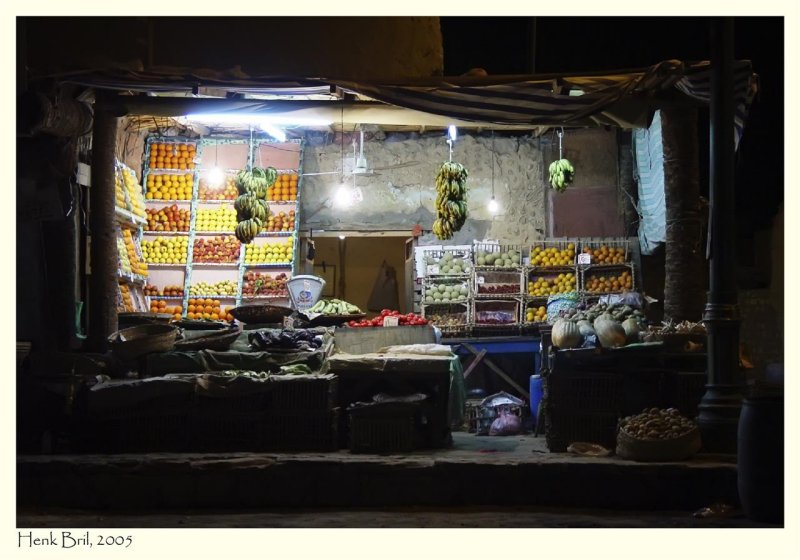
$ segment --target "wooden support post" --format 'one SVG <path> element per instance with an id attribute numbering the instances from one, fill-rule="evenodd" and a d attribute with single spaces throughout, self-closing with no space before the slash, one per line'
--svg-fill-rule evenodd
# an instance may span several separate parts
<path id="1" fill-rule="evenodd" d="M 116 223 L 115 208 L 115 172 L 114 159 L 118 120 L 109 110 L 107 104 L 115 97 L 108 93 L 99 91 L 96 98 L 92 144 L 92 159 L 89 218 L 91 241 L 90 249 L 89 316 L 89 345 L 94 352 L 105 352 L 108 346 L 107 337 L 118 329 L 116 302 L 118 259 L 115 230 Z"/>

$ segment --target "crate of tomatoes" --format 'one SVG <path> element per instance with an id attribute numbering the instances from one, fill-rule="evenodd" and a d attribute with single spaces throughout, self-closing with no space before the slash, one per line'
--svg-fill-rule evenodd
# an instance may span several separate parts
<path id="1" fill-rule="evenodd" d="M 350 327 L 360 328 L 369 327 L 400 326 L 423 326 L 428 324 L 428 320 L 414 313 L 402 314 L 396 310 L 383 309 L 379 315 L 371 319 L 366 319 L 358 321 L 353 320 L 346 323 Z"/>

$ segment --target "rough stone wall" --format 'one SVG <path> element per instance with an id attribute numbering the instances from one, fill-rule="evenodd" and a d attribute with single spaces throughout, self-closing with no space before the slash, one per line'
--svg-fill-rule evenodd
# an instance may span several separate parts
<path id="1" fill-rule="evenodd" d="M 384 135 L 380 132 L 366 136 L 364 152 L 370 168 L 380 168 L 414 161 L 414 166 L 378 171 L 379 175 L 356 178 L 356 185 L 363 192 L 363 201 L 347 209 L 338 209 L 333 202 L 339 179 L 338 174 L 304 177 L 301 220 L 303 229 L 348 230 L 411 230 L 418 222 L 424 230 L 430 230 L 434 219 L 435 188 L 434 181 L 438 168 L 448 157 L 448 147 L 442 134 L 425 135 L 401 133 Z M 494 140 L 495 166 L 495 197 L 501 208 L 493 217 L 486 209 L 492 193 L 492 138 L 488 135 L 460 134 L 456 143 L 453 159 L 465 165 L 469 172 L 469 217 L 465 225 L 447 244 L 469 243 L 475 239 L 494 238 L 524 242 L 543 235 L 545 226 L 544 201 L 545 184 L 542 172 L 542 158 L 538 140 L 530 136 L 496 136 Z M 304 172 L 310 173 L 341 170 L 339 138 L 311 136 L 305 151 Z M 345 134 L 345 157 L 352 161 L 352 138 Z M 432 234 L 426 233 L 420 240 L 421 244 L 441 244 Z M 353 165 L 346 161 L 345 170 Z"/>

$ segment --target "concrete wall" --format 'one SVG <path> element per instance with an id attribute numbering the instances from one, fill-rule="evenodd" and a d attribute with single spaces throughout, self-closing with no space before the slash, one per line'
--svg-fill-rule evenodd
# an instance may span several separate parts
<path id="1" fill-rule="evenodd" d="M 374 177 L 356 177 L 356 184 L 363 192 L 363 201 L 345 209 L 338 208 L 333 201 L 339 179 L 338 174 L 304 177 L 302 217 L 302 229 L 373 230 L 411 230 L 418 222 L 426 231 L 431 228 L 434 218 L 435 189 L 434 180 L 439 167 L 448 157 L 448 149 L 443 136 L 439 133 L 428 135 L 397 133 L 385 135 L 379 132 L 367 135 L 364 151 L 370 167 L 379 168 L 411 162 L 411 166 L 380 171 Z M 489 135 L 460 134 L 456 144 L 453 159 L 465 165 L 469 173 L 469 218 L 463 229 L 454 236 L 451 243 L 468 243 L 474 239 L 493 238 L 524 241 L 543 235 L 545 226 L 544 183 L 542 176 L 542 158 L 538 139 L 528 136 L 503 137 L 498 135 L 495 139 L 495 196 L 501 208 L 496 216 L 490 215 L 486 207 L 491 197 L 492 141 Z M 341 157 L 338 137 L 309 136 L 305 153 L 304 172 L 310 173 L 341 170 Z M 351 135 L 345 135 L 345 156 L 352 159 Z M 439 243 L 431 233 L 421 238 L 421 244 Z"/>
<path id="2" fill-rule="evenodd" d="M 25 18 L 28 66 L 35 71 L 43 73 L 126 64 L 130 67 L 169 66 L 226 70 L 237 67 L 251 76 L 277 75 L 307 77 L 329 77 L 363 79 L 441 75 L 443 71 L 442 37 L 438 17 L 248 17 L 166 17 L 158 18 L 136 17 L 63 17 L 59 18 Z"/>
<path id="3" fill-rule="evenodd" d="M 340 241 L 338 237 L 315 237 L 316 254 L 314 262 L 316 266 L 324 262 L 328 265 L 336 266 L 337 279 L 334 293 L 337 298 L 344 299 L 360 308 L 371 316 L 377 313 L 368 312 L 367 305 L 377 276 L 384 259 L 391 266 L 395 268 L 398 287 L 398 310 L 405 313 L 405 304 L 403 295 L 406 289 L 404 270 L 405 257 L 404 252 L 406 237 L 348 237 L 344 242 L 345 289 L 343 294 L 339 288 L 342 267 L 340 259 Z"/>

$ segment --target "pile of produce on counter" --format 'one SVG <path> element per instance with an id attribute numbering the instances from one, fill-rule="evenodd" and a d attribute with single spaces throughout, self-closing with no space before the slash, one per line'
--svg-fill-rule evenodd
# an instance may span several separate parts
<path id="1" fill-rule="evenodd" d="M 163 313 L 172 315 L 175 320 L 182 318 L 182 306 L 169 306 L 167 301 L 161 300 L 152 300 L 150 304 L 150 313 Z"/>
<path id="2" fill-rule="evenodd" d="M 639 414 L 623 418 L 620 422 L 620 430 L 633 438 L 645 440 L 664 440 L 678 438 L 694 430 L 697 426 L 693 421 L 681 415 L 677 409 L 673 408 L 666 409 L 650 408 Z"/>
<path id="3" fill-rule="evenodd" d="M 359 321 L 350 321 L 346 324 L 350 327 L 360 328 L 369 327 L 383 327 L 385 317 L 397 317 L 399 326 L 414 326 L 427 325 L 429 321 L 425 318 L 413 313 L 403 314 L 396 310 L 383 309 L 379 315 L 372 319 L 366 319 Z"/>
<path id="4" fill-rule="evenodd" d="M 315 372 L 305 364 L 294 364 L 281 367 L 276 374 L 263 371 L 259 372 L 247 370 L 227 370 L 219 372 L 214 372 L 214 375 L 218 375 L 226 377 L 244 377 L 254 379 L 268 379 L 273 375 L 313 375 Z"/>
<path id="5" fill-rule="evenodd" d="M 320 300 L 305 312 L 309 313 L 327 315 L 345 315 L 362 314 L 361 310 L 356 306 L 345 301 L 337 299 L 330 299 L 326 300 Z"/>
<path id="6" fill-rule="evenodd" d="M 288 330 L 284 330 L 265 329 L 248 333 L 248 341 L 253 349 L 259 351 L 279 350 L 308 351 L 314 351 L 322 346 L 323 339 L 322 335 L 313 333 L 313 331 L 304 329 Z"/>
<path id="7" fill-rule="evenodd" d="M 228 306 L 223 308 L 219 300 L 193 298 L 188 300 L 187 318 L 191 320 L 206 320 L 215 321 L 219 320 L 228 321 L 233 321 L 234 317 L 230 312 L 232 307 Z"/>
<path id="8" fill-rule="evenodd" d="M 575 308 L 564 311 L 562 317 L 555 321 L 552 332 L 552 340 L 555 347 L 562 348 L 575 348 L 581 346 L 588 337 L 595 337 L 597 342 L 605 348 L 621 347 L 627 344 L 639 342 L 644 324 L 644 314 L 631 306 L 618 303 L 607 304 L 603 303 L 598 303 L 585 309 Z"/>

